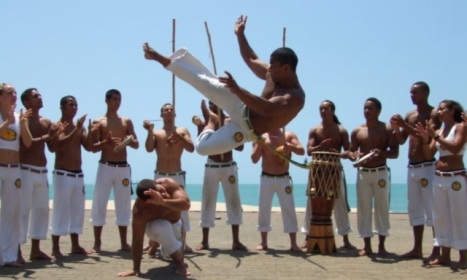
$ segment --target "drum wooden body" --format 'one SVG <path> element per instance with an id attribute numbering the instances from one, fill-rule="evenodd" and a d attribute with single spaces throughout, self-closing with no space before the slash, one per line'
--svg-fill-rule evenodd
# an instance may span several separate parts
<path id="1" fill-rule="evenodd" d="M 341 168 L 342 168 L 338 154 L 327 152 L 314 152 L 312 156 L 311 168 L 309 173 L 308 190 L 308 194 L 310 197 L 312 213 L 308 235 L 308 246 L 307 251 L 311 253 L 316 252 L 323 254 L 330 254 L 335 252 L 336 248 L 334 238 L 334 232 L 331 218 L 335 199 L 339 194 L 341 175 Z"/>

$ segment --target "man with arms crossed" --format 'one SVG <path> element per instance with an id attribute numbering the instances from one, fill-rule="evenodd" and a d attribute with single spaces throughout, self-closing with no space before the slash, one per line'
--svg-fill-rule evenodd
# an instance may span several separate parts
<path id="1" fill-rule="evenodd" d="M 143 47 L 145 59 L 155 60 L 178 77 L 191 85 L 207 98 L 226 112 L 232 118 L 230 122 L 216 131 L 214 124 L 210 120 L 198 138 L 196 144 L 196 150 L 203 155 L 220 154 L 229 151 L 246 142 L 257 140 L 261 134 L 283 127 L 291 121 L 300 111 L 304 107 L 305 94 L 300 85 L 296 73 L 296 67 L 299 60 L 291 48 L 278 48 L 271 54 L 269 65 L 259 60 L 252 51 L 253 56 L 248 58 L 248 65 L 255 68 L 260 75 L 266 79 L 266 85 L 261 96 L 257 96 L 240 87 L 229 72 L 225 72 L 228 77 L 217 77 L 212 73 L 185 49 L 181 49 L 169 57 L 162 56 L 145 43 Z"/>
<path id="2" fill-rule="evenodd" d="M 185 176 L 186 172 L 181 169 L 181 157 L 184 150 L 190 152 L 194 152 L 194 146 L 189 131 L 185 128 L 175 126 L 175 112 L 172 104 L 166 103 L 160 109 L 160 115 L 163 120 L 163 128 L 154 131 L 154 124 L 147 120 L 144 121 L 143 126 L 148 132 L 145 144 L 147 152 L 151 152 L 155 150 L 157 156 L 154 180 L 163 177 L 169 177 L 175 180 L 181 187 L 186 188 Z M 182 221 L 186 231 L 190 231 L 190 226 L 188 212 L 183 210 L 182 215 Z M 152 242 L 152 247 L 149 253 L 152 255 L 155 254 L 155 248 Z M 187 252 L 192 252 L 192 249 L 185 244 Z"/>
<path id="3" fill-rule="evenodd" d="M 61 252 L 59 242 L 61 236 L 70 234 L 71 242 L 71 253 L 76 254 L 88 254 L 92 252 L 81 247 L 79 243 L 79 236 L 83 231 L 85 200 L 85 194 L 84 175 L 82 171 L 81 147 L 85 147 L 85 150 L 90 151 L 87 139 L 88 138 L 86 130 L 83 125 L 87 115 L 80 117 L 75 124 L 73 119 L 76 115 L 78 108 L 77 101 L 75 97 L 69 95 L 64 97 L 60 101 L 60 107 L 62 115 L 58 125 L 64 126 L 64 130 L 58 135 L 58 139 L 52 141 L 52 150 L 56 153 L 53 175 L 54 198 L 51 224 L 52 244 L 52 256 L 56 259 L 62 259 L 63 255 Z"/>
<path id="4" fill-rule="evenodd" d="M 151 239 L 159 243 L 166 249 L 176 266 L 176 274 L 187 276 L 191 274 L 187 271 L 184 261 L 182 237 L 183 233 L 181 222 L 181 212 L 190 210 L 190 201 L 185 191 L 176 181 L 169 178 L 160 178 L 156 180 L 142 180 L 137 187 L 137 198 L 133 208 L 132 231 L 132 251 L 133 269 L 129 271 L 118 273 L 121 277 L 141 275 L 141 263 L 143 248 L 144 233 Z"/>
<path id="5" fill-rule="evenodd" d="M 371 237 L 373 237 L 372 222 L 372 205 L 374 205 L 374 212 L 375 228 L 379 238 L 378 255 L 385 257 L 389 254 L 385 248 L 385 241 L 387 236 L 389 236 L 389 213 L 390 177 L 389 169 L 386 164 L 388 158 L 397 158 L 399 147 L 390 125 L 378 120 L 381 112 L 382 106 L 378 99 L 372 97 L 367 99 L 364 105 L 364 114 L 366 122 L 352 131 L 349 153 L 349 158 L 353 160 L 369 153 L 374 153 L 371 157 L 359 163 L 358 168 L 356 188 L 357 188 L 357 222 L 360 237 L 364 239 L 364 248 L 358 252 L 360 256 L 368 256 L 372 254 Z"/>
<path id="6" fill-rule="evenodd" d="M 263 139 L 253 143 L 253 149 L 251 157 L 253 163 L 257 163 L 262 157 L 262 169 L 259 196 L 258 230 L 261 234 L 261 244 L 255 248 L 259 251 L 268 250 L 268 244 L 267 235 L 271 229 L 271 211 L 273 195 L 277 193 L 281 209 L 284 232 L 289 233 L 290 241 L 291 251 L 296 252 L 301 251 L 296 242 L 296 234 L 298 227 L 294 201 L 292 179 L 288 172 L 289 168 L 289 162 L 285 159 L 276 154 L 271 149 L 279 149 L 284 156 L 290 158 L 292 153 L 299 155 L 304 155 L 304 150 L 297 137 L 293 132 L 284 132 L 280 129 L 276 129 L 262 135 Z"/>
<path id="7" fill-rule="evenodd" d="M 119 230 L 121 250 L 129 251 L 130 247 L 127 241 L 127 227 L 130 223 L 131 213 L 131 168 L 127 161 L 126 145 L 123 147 L 118 147 L 126 137 L 132 136 L 131 140 L 127 145 L 135 149 L 139 148 L 139 145 L 132 122 L 129 118 L 120 116 L 117 112 L 121 104 L 121 93 L 115 89 L 111 89 L 106 92 L 105 99 L 107 106 L 107 111 L 105 115 L 95 121 L 89 134 L 93 153 L 101 150 L 101 157 L 96 178 L 91 215 L 91 223 L 94 229 L 94 238 L 95 238 L 93 250 L 96 252 L 101 252 L 101 238 L 103 226 L 106 221 L 107 205 L 112 188 L 114 192 L 116 221 Z"/>
<path id="8" fill-rule="evenodd" d="M 222 183 L 226 204 L 227 214 L 228 218 L 227 223 L 231 225 L 232 231 L 232 250 L 239 250 L 248 251 L 247 247 L 240 242 L 239 237 L 239 225 L 242 224 L 242 207 L 238 187 L 238 180 L 237 165 L 233 158 L 232 151 L 217 155 L 209 155 L 206 163 L 203 184 L 200 227 L 202 227 L 202 240 L 196 249 L 201 250 L 209 249 L 209 231 L 214 225 L 216 206 L 216 200 L 218 195 L 219 183 Z M 193 121 L 198 129 L 198 134 L 201 133 L 208 119 L 212 119 L 216 125 L 216 129 L 219 129 L 219 123 L 225 125 L 230 119 L 220 109 L 220 117 L 218 114 L 219 110 L 217 106 L 209 101 L 209 109 L 206 105 L 204 99 L 201 105 L 201 109 L 205 120 L 204 123 L 197 117 L 193 117 Z M 234 149 L 241 152 L 245 146 L 242 144 Z"/>
<path id="9" fill-rule="evenodd" d="M 428 120 L 435 131 L 440 128 L 440 123 L 436 113 L 436 109 L 428 103 L 428 99 L 430 90 L 428 84 L 420 81 L 413 84 L 410 90 L 410 96 L 414 105 L 416 105 L 416 109 L 409 111 L 406 115 L 404 119 L 398 114 L 392 116 L 390 121 L 395 134 L 400 145 L 404 144 L 408 138 L 409 140 L 408 156 L 409 160 L 407 177 L 408 211 L 410 223 L 413 228 L 414 244 L 413 249 L 400 257 L 410 259 L 423 257 L 422 245 L 424 229 L 425 225 L 433 227 L 433 186 L 432 184 L 435 172 L 435 158 L 428 158 L 424 155 L 422 139 L 416 133 L 414 128 L 417 123 L 425 124 Z M 431 256 L 428 257 L 428 261 L 432 261 L 438 257 L 440 253 L 440 247 L 435 245 L 433 248 Z M 435 234 L 433 228 L 433 235 Z"/>
<path id="10" fill-rule="evenodd" d="M 21 177 L 22 181 L 21 194 L 21 232 L 20 243 L 25 244 L 28 236 L 31 238 L 31 246 L 30 259 L 40 259 L 51 260 L 50 256 L 40 250 L 40 240 L 45 240 L 47 236 L 49 217 L 49 187 L 47 175 L 47 159 L 45 153 L 46 142 L 50 150 L 50 142 L 57 131 L 56 129 L 52 129 L 52 122 L 48 119 L 40 115 L 39 112 L 43 105 L 41 94 L 36 88 L 29 88 L 24 91 L 21 96 L 21 100 L 25 108 L 32 113 L 28 120 L 29 129 L 33 138 L 31 147 L 20 146 Z M 19 258 L 23 259 L 19 250 Z"/>

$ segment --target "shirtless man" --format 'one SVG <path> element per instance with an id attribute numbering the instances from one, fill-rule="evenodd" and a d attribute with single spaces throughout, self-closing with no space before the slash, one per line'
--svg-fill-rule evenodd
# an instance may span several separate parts
<path id="1" fill-rule="evenodd" d="M 59 124 L 64 126 L 64 130 L 59 134 L 58 139 L 52 142 L 51 146 L 56 155 L 53 176 L 54 197 L 53 206 L 51 227 L 52 241 L 52 256 L 56 259 L 62 259 L 63 255 L 61 252 L 59 242 L 61 236 L 70 234 L 71 242 L 71 253 L 76 254 L 88 254 L 93 252 L 81 247 L 79 243 L 79 234 L 82 234 L 84 218 L 85 194 L 84 176 L 82 172 L 81 147 L 84 147 L 86 151 L 91 151 L 87 141 L 87 132 L 83 125 L 86 115 L 81 116 L 74 124 L 73 119 L 77 113 L 78 105 L 75 97 L 67 95 L 60 100 L 60 107 L 62 114 Z"/>
<path id="2" fill-rule="evenodd" d="M 22 181 L 21 194 L 21 232 L 20 243 L 25 244 L 28 236 L 31 238 L 31 246 L 30 259 L 40 259 L 51 260 L 50 256 L 40 250 L 40 240 L 45 240 L 47 235 L 49 216 L 49 187 L 47 173 L 47 159 L 45 153 L 45 147 L 46 143 L 50 147 L 50 141 L 58 131 L 52 128 L 52 122 L 38 113 L 43 106 L 41 94 L 36 88 L 29 88 L 24 91 L 21 96 L 21 100 L 25 108 L 32 113 L 28 120 L 29 129 L 33 138 L 31 147 L 20 146 L 21 177 Z M 22 259 L 21 250 L 18 257 Z"/>
<path id="3" fill-rule="evenodd" d="M 407 180 L 408 206 L 408 211 L 410 223 L 413 228 L 414 244 L 412 250 L 400 256 L 406 259 L 423 258 L 422 244 L 425 225 L 432 227 L 434 236 L 433 219 L 433 187 L 432 183 L 434 178 L 435 164 L 435 157 L 427 158 L 423 152 L 423 144 L 420 136 L 416 135 L 415 127 L 417 123 L 425 124 L 428 119 L 434 130 L 439 129 L 440 122 L 436 114 L 436 109 L 428 103 L 428 99 L 430 90 L 428 84 L 424 82 L 416 82 L 411 87 L 410 92 L 410 96 L 414 105 L 416 105 L 416 109 L 409 111 L 404 118 L 397 114 L 391 117 L 390 121 L 395 134 L 400 145 L 404 144 L 409 138 L 408 159 L 409 157 Z M 433 248 L 431 256 L 428 257 L 428 262 L 437 258 L 440 253 L 440 247 L 435 245 Z"/>
<path id="4" fill-rule="evenodd" d="M 107 111 L 105 115 L 95 121 L 89 134 L 93 152 L 101 152 L 93 197 L 91 217 L 91 223 L 94 229 L 94 244 L 93 249 L 96 253 L 101 251 L 101 236 L 103 227 L 106 222 L 107 205 L 112 188 L 114 193 L 116 216 L 115 222 L 119 230 L 121 250 L 129 251 L 130 247 L 127 241 L 127 227 L 130 223 L 131 213 L 131 168 L 127 161 L 127 157 L 126 146 L 137 149 L 139 145 L 132 122 L 129 118 L 118 115 L 118 110 L 121 104 L 121 93 L 115 89 L 111 89 L 106 92 L 105 99 L 107 106 Z M 132 140 L 124 147 L 115 149 L 125 138 L 131 136 Z"/>
<path id="5" fill-rule="evenodd" d="M 389 205 L 390 183 L 389 169 L 386 164 L 387 158 L 397 158 L 399 149 L 396 137 L 393 135 L 390 125 L 378 120 L 382 107 L 380 101 L 373 97 L 367 99 L 364 105 L 364 114 L 366 122 L 352 131 L 349 153 L 349 158 L 353 160 L 369 153 L 374 153 L 371 157 L 357 165 L 358 169 L 356 188 L 357 186 L 357 221 L 359 234 L 364 240 L 364 248 L 358 252 L 360 256 L 370 255 L 373 253 L 371 243 L 371 237 L 373 237 L 372 224 L 372 207 L 374 199 L 374 215 L 376 231 L 379 237 L 378 255 L 387 257 L 388 253 L 385 248 L 385 240 L 389 233 Z"/>
<path id="6" fill-rule="evenodd" d="M 138 196 L 133 207 L 132 232 L 132 251 L 133 269 L 128 271 L 117 274 L 122 277 L 131 276 L 141 276 L 141 263 L 143 248 L 144 233 L 152 240 L 156 241 L 166 248 L 176 266 L 176 274 L 187 276 L 190 274 L 185 267 L 182 242 L 183 229 L 180 221 L 182 211 L 188 211 L 190 207 L 190 201 L 185 191 L 176 181 L 169 178 L 162 178 L 155 180 L 144 179 L 138 184 L 137 191 Z"/>
<path id="7" fill-rule="evenodd" d="M 335 105 L 331 100 L 326 100 L 321 103 L 319 107 L 322 123 L 316 126 L 310 130 L 307 147 L 307 153 L 309 157 L 314 152 L 322 151 L 340 153 L 340 158 L 348 158 L 347 152 L 349 148 L 349 136 L 347 130 L 343 127 L 335 114 Z M 335 200 L 334 205 L 334 218 L 336 223 L 337 233 L 343 236 L 343 248 L 355 251 L 356 247 L 351 244 L 347 235 L 352 231 L 348 214 L 349 210 L 347 199 L 347 191 L 344 173 L 342 169 L 339 194 Z M 310 197 L 308 199 L 305 214 L 305 222 L 302 231 L 308 233 L 310 221 L 312 215 Z M 306 249 L 308 246 L 306 240 L 301 247 Z"/>
<path id="8" fill-rule="evenodd" d="M 261 239 L 261 244 L 255 248 L 259 251 L 268 250 L 268 232 L 271 231 L 271 210 L 274 193 L 278 195 L 282 216 L 284 232 L 289 233 L 290 241 L 291 251 L 296 252 L 301 251 L 296 242 L 296 234 L 298 227 L 294 201 L 292 179 L 288 172 L 289 168 L 289 162 L 283 158 L 275 154 L 271 149 L 280 149 L 282 154 L 286 157 L 290 158 L 293 153 L 300 155 L 304 155 L 305 151 L 297 137 L 293 132 L 288 131 L 284 133 L 281 129 L 276 129 L 262 135 L 262 139 L 253 143 L 253 149 L 251 157 L 253 163 L 257 163 L 261 157 L 262 161 L 262 169 L 259 196 L 258 231 L 260 231 Z"/>
<path id="9" fill-rule="evenodd" d="M 143 121 L 143 126 L 148 132 L 145 144 L 147 152 L 151 152 L 155 150 L 157 156 L 154 180 L 163 177 L 169 177 L 173 179 L 184 188 L 186 187 L 185 174 L 187 173 L 181 169 L 181 157 L 184 150 L 190 152 L 194 152 L 194 146 L 189 131 L 185 128 L 175 126 L 175 112 L 172 104 L 167 103 L 162 106 L 160 110 L 163 121 L 163 128 L 154 131 L 154 124 L 147 120 Z M 191 230 L 188 213 L 187 210 L 182 212 L 182 222 L 187 232 Z M 153 245 L 149 253 L 153 255 L 156 249 Z M 185 244 L 187 252 L 192 252 L 191 248 Z"/>
<path id="10" fill-rule="evenodd" d="M 226 112 L 232 118 L 230 122 L 216 131 L 214 124 L 210 120 L 196 141 L 196 150 L 203 155 L 223 154 L 246 142 L 257 140 L 261 134 L 283 127 L 291 121 L 303 108 L 305 99 L 305 94 L 299 83 L 295 70 L 299 60 L 291 48 L 278 48 L 270 55 L 270 64 L 260 61 L 248 45 L 249 55 L 247 63 L 259 77 L 264 77 L 266 84 L 261 96 L 257 96 L 240 87 L 229 72 L 225 72 L 228 77 L 218 77 L 213 74 L 185 49 L 181 49 L 169 57 L 162 56 L 145 43 L 143 47 L 145 59 L 155 60 L 178 77 L 191 85 L 207 98 Z M 244 29 L 244 22 L 242 19 L 239 24 L 239 31 Z M 243 40 L 244 36 L 238 34 L 239 40 Z"/>
<path id="11" fill-rule="evenodd" d="M 18 248 L 20 241 L 21 200 L 20 199 L 21 178 L 20 169 L 20 139 L 25 147 L 30 147 L 32 143 L 32 137 L 28 127 L 28 119 L 32 113 L 30 109 L 23 114 L 19 114 L 15 113 L 17 97 L 16 90 L 11 84 L 1 83 L 0 86 L 0 198 L 1 202 L 0 221 L 0 265 L 16 267 L 21 267 L 24 260 L 18 259 Z"/>
<path id="12" fill-rule="evenodd" d="M 232 233 L 232 249 L 237 250 L 248 251 L 247 247 L 240 242 L 239 237 L 239 225 L 242 224 L 242 207 L 238 187 L 238 181 L 237 164 L 233 160 L 232 151 L 217 155 L 209 155 L 205 165 L 205 169 L 202 194 L 201 217 L 200 225 L 202 228 L 202 240 L 196 249 L 201 250 L 209 249 L 209 231 L 214 225 L 217 198 L 219 187 L 219 183 L 222 183 L 226 204 L 228 218 L 227 223 L 231 225 Z M 224 126 L 230 119 L 214 104 L 209 101 L 209 109 L 206 105 L 204 99 L 201 104 L 201 108 L 205 120 L 204 122 L 194 116 L 193 121 L 198 129 L 198 134 L 201 133 L 207 120 L 211 118 L 216 125 L 216 129 L 219 129 L 221 122 Z M 241 152 L 245 146 L 242 144 L 234 149 Z M 220 118 L 218 113 L 220 110 Z"/>

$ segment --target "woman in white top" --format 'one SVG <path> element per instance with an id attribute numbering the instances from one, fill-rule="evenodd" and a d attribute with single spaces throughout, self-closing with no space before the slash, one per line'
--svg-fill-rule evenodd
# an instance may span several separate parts
<path id="1" fill-rule="evenodd" d="M 424 127 L 421 123 L 417 124 L 417 128 L 419 135 L 423 138 L 424 152 L 428 155 L 434 155 L 438 149 L 439 153 L 439 158 L 436 164 L 436 169 L 433 184 L 433 219 L 436 236 L 436 242 L 441 246 L 442 250 L 441 257 L 428 263 L 434 265 L 450 265 L 450 248 L 459 249 L 460 255 L 458 266 L 459 269 L 467 269 L 467 216 L 465 211 L 467 203 L 467 187 L 466 172 L 463 161 L 463 155 L 466 148 L 467 126 L 464 125 L 462 116 L 463 108 L 458 102 L 450 100 L 445 100 L 439 103 L 437 112 L 443 124 L 441 129 L 435 132 L 427 122 Z"/>

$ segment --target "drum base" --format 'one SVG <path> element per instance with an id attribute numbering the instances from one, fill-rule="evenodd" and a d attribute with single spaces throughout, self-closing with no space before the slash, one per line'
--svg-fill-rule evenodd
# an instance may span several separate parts
<path id="1" fill-rule="evenodd" d="M 308 237 L 308 242 L 307 253 L 320 253 L 323 255 L 327 255 L 331 254 L 336 253 L 336 248 L 332 223 L 331 219 L 323 221 L 311 221 L 310 226 Z"/>

